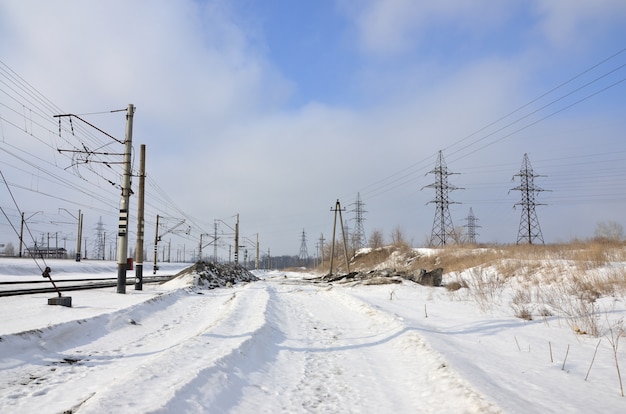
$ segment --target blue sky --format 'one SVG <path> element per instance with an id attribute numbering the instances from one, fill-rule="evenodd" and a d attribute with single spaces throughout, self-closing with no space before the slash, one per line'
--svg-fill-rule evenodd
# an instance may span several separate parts
<path id="1" fill-rule="evenodd" d="M 187 218 L 193 229 L 190 236 L 177 236 L 172 243 L 189 253 L 202 233 L 212 233 L 214 222 L 240 214 L 242 232 L 251 239 L 259 235 L 262 252 L 270 248 L 276 254 L 298 254 L 302 229 L 307 232 L 311 256 L 320 235 L 331 236 L 333 218 L 329 211 L 338 197 L 349 213 L 359 191 L 367 209 L 365 231 L 381 230 L 387 237 L 398 226 L 413 245 L 423 245 L 432 231 L 434 193 L 429 188 L 438 151 L 443 150 L 453 184 L 466 189 L 451 193 L 453 224 L 462 226 L 471 206 L 480 221 L 479 242 L 515 243 L 520 218 L 519 195 L 511 191 L 524 154 L 528 153 L 541 187 L 552 190 L 539 195 L 538 217 L 547 243 L 590 237 L 599 221 L 614 221 L 626 226 L 623 213 L 626 202 L 625 138 L 626 4 L 621 0 L 581 1 L 457 1 L 417 2 L 409 0 L 237 1 L 114 1 L 103 4 L 65 0 L 53 3 L 42 1 L 0 1 L 0 53 L 2 65 L 2 169 L 25 210 L 44 210 L 35 232 L 72 232 L 52 226 L 60 208 L 88 210 L 87 222 L 95 223 L 102 215 L 108 231 L 115 232 L 119 195 L 103 178 L 116 180 L 115 171 L 68 167 L 71 161 L 53 151 L 60 143 L 81 147 L 86 135 L 54 137 L 53 111 L 12 92 L 8 68 L 66 113 L 88 114 L 136 105 L 134 143 L 147 145 L 147 169 L 153 185 L 148 214 Z M 87 115 L 89 121 L 118 136 L 124 134 L 123 114 Z M 44 195 L 37 183 L 47 182 L 51 173 L 64 177 L 47 184 L 64 197 Z M 36 115 L 46 120 L 41 127 L 27 128 Z M 4 218 L 2 233 L 9 240 L 12 231 Z M 6 190 L 2 194 L 2 208 L 10 208 Z M 95 191 L 107 201 L 84 196 Z M 17 147 L 34 157 L 14 155 Z M 63 184 L 75 180 L 80 192 Z M 154 219 L 147 223 L 147 234 L 153 233 Z M 227 236 L 219 254 L 227 255 Z"/>
<path id="2" fill-rule="evenodd" d="M 247 2 L 252 5 L 246 12 L 251 20 L 257 20 L 262 32 L 260 42 L 267 57 L 280 71 L 283 75 L 294 83 L 294 93 L 289 102 L 295 107 L 305 104 L 311 100 L 336 104 L 347 103 L 354 99 L 350 90 L 350 75 L 358 68 L 360 57 L 356 51 L 349 47 L 346 30 L 346 18 L 337 13 L 334 3 L 329 1 L 304 2 L 267 1 L 269 2 Z"/>

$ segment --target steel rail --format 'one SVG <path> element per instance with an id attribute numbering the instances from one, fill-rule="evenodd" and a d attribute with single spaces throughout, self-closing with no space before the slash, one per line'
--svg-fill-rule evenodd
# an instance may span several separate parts
<path id="1" fill-rule="evenodd" d="M 61 286 L 57 287 L 59 291 L 70 291 L 94 289 L 113 287 L 117 286 L 117 278 L 102 278 L 98 279 L 82 279 L 87 282 L 92 281 L 97 281 L 97 283 L 86 283 L 78 285 Z M 45 288 L 13 289 L 14 290 L 0 290 L 0 297 L 13 296 L 32 294 L 57 292 L 53 287 L 47 287 Z M 170 275 L 166 276 L 153 276 L 144 278 L 144 283 L 150 284 L 167 282 L 177 276 L 174 275 Z M 125 285 L 134 285 L 134 280 L 128 280 Z M 0 286 L 4 284 L 13 284 L 13 281 L 9 282 L 0 282 Z M 74 282 L 82 280 L 80 279 L 74 279 L 72 280 L 65 280 Z M 66 281 L 57 281 L 57 283 L 62 283 Z M 31 281 L 34 283 L 38 283 L 40 281 Z M 27 281 L 19 283 L 27 283 Z"/>

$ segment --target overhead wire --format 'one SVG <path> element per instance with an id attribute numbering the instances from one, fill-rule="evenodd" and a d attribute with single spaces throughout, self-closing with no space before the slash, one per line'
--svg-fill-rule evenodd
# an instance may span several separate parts
<path id="1" fill-rule="evenodd" d="M 0 60 L 0 90 L 15 106 L 9 106 L 4 101 L 0 101 L 5 113 L 12 116 L 0 116 L 0 125 L 12 127 L 14 132 L 3 129 L 3 137 L 16 133 L 25 134 L 43 145 L 54 154 L 59 154 L 59 149 L 66 147 L 70 150 L 83 150 L 88 154 L 83 157 L 73 155 L 61 154 L 74 167 L 81 163 L 93 172 L 96 178 L 103 175 L 92 168 L 93 162 L 99 162 L 103 159 L 95 153 L 112 145 L 87 128 L 80 122 L 72 122 L 71 118 L 65 119 L 54 119 L 53 115 L 66 113 L 47 98 Z M 0 149 L 18 161 L 41 173 L 44 179 L 65 187 L 81 195 L 81 200 L 85 195 L 102 205 L 111 206 L 113 197 L 99 185 L 94 183 L 93 177 L 84 178 L 80 170 L 75 168 L 72 175 L 80 179 L 80 184 L 69 182 L 61 170 L 60 175 L 52 172 L 51 168 L 60 168 L 58 162 L 52 167 L 48 159 L 19 147 L 15 146 L 3 139 L 3 144 Z M 147 181 L 156 192 L 156 197 L 150 197 L 148 214 L 159 212 L 170 209 L 178 213 L 200 233 L 209 233 L 199 221 L 185 212 L 149 177 Z M 14 188 L 32 192 L 51 199 L 67 202 L 77 207 L 89 207 L 90 210 L 104 212 L 115 218 L 115 209 L 98 208 L 93 204 L 88 205 L 77 200 L 42 191 L 17 183 L 13 183 Z M 103 111 L 81 114 L 86 116 L 104 114 L 118 111 Z M 95 185 L 98 191 L 87 190 L 84 185 Z M 15 171 L 30 172 L 18 166 Z M 111 167 L 116 161 L 103 163 Z M 56 143 L 49 137 L 55 137 L 61 144 Z M 20 125 L 13 120 L 21 120 L 24 125 Z"/>
<path id="2" fill-rule="evenodd" d="M 5 184 L 8 192 L 19 214 L 23 214 L 4 176 L 1 169 L 0 171 L 0 176 Z M 46 263 L 45 259 L 42 254 L 40 257 L 44 265 L 44 269 L 40 266 L 37 260 L 36 255 L 32 251 L 30 255 L 34 261 L 37 266 L 44 274 L 47 273 L 49 278 L 49 268 Z M 29 228 L 28 223 L 23 223 L 23 224 L 35 245 L 36 247 L 36 240 L 33 235 Z M 4 209 L 1 210 L 7 219 L 11 224 L 11 226 L 18 237 L 20 236 L 16 229 L 5 214 Z"/>
<path id="3" fill-rule="evenodd" d="M 92 150 L 91 159 L 85 161 L 101 161 L 100 155 L 92 154 L 110 145 L 82 126 L 71 123 L 59 126 L 53 118 L 54 114 L 64 112 L 37 91 L 12 71 L 7 75 L 7 66 L 0 62 L 0 91 L 7 99 L 0 101 L 1 107 L 5 109 L 0 113 L 0 124 L 2 124 L 2 142 L 0 148 L 3 153 L 16 160 L 19 164 L 28 166 L 28 170 L 7 162 L 2 163 L 18 172 L 27 173 L 53 185 L 46 185 L 46 190 L 59 186 L 70 191 L 47 191 L 17 183 L 8 183 L 11 187 L 37 194 L 44 197 L 67 203 L 78 208 L 87 208 L 91 211 L 100 212 L 113 218 L 116 217 L 112 193 L 91 177 L 87 180 L 80 174 L 67 174 L 58 161 L 50 162 L 51 157 L 45 156 L 41 149 L 46 148 L 50 154 L 56 154 L 59 147 L 50 137 L 60 138 L 61 145 L 71 148 L 80 148 L 79 141 L 88 142 L 92 148 L 97 145 L 96 150 Z M 85 162 L 86 166 L 98 177 L 105 178 L 109 184 L 112 180 L 106 179 L 102 173 Z M 109 159 L 106 163 L 109 168 L 119 162 Z M 65 136 L 75 138 L 78 133 L 81 137 L 74 142 Z M 73 163 L 72 157 L 62 157 Z M 32 138 L 32 144 L 25 145 Z M 91 204 L 86 199 L 92 199 Z"/>
<path id="4" fill-rule="evenodd" d="M 0 116 L 0 124 L 5 123 L 18 130 L 28 134 L 51 149 L 58 149 L 57 145 L 35 133 L 33 128 L 38 127 L 50 136 L 56 136 L 67 145 L 77 147 L 76 141 L 84 140 L 96 151 L 111 145 L 82 125 L 73 125 L 62 121 L 58 127 L 62 133 L 55 135 L 56 124 L 48 119 L 51 114 L 65 113 L 0 61 L 0 72 L 10 73 L 10 77 L 18 86 L 10 89 L 23 99 L 21 114 L 13 108 L 2 105 L 27 124 L 25 129 L 5 117 Z M 593 92 L 574 102 L 515 130 L 501 135 L 505 130 L 543 111 L 552 105 L 563 100 L 620 70 L 626 65 L 620 65 L 569 92 L 555 99 L 551 102 L 529 113 L 523 114 L 505 126 L 486 135 L 482 135 L 452 152 L 451 155 L 459 155 L 451 161 L 458 161 L 512 136 L 578 104 L 622 83 L 626 78 L 620 80 Z M 363 188 L 360 194 L 373 198 L 402 187 L 417 180 L 416 174 L 425 172 L 433 156 L 427 156 L 417 162 Z M 456 147 L 525 109 L 622 54 L 626 49 L 622 49 L 617 52 L 540 95 L 532 100 L 474 132 L 446 146 L 443 150 L 449 150 Z M 199 220 L 188 216 L 153 180 L 146 180 L 159 196 L 148 203 L 156 212 L 163 208 L 171 208 L 203 232 L 207 234 Z M 82 115 L 96 115 L 110 112 L 93 112 Z M 476 148 L 478 144 L 492 137 L 495 138 Z M 74 140 L 68 139 L 67 135 L 75 137 L 77 133 L 80 137 Z M 488 171 L 492 171 L 489 166 L 482 166 Z M 29 120 L 31 128 L 29 134 L 28 127 Z M 97 202 L 109 201 L 105 198 Z M 17 104 L 19 100 L 12 96 Z M 25 112 L 29 110 L 29 117 Z M 98 176 L 94 168 L 93 172 Z"/>
<path id="5" fill-rule="evenodd" d="M 423 164 L 433 159 L 434 153 L 382 179 L 365 186 L 358 191 L 365 197 L 374 198 L 413 182 L 418 179 L 415 175 L 420 172 L 424 173 L 427 167 Z M 626 52 L 625 47 L 593 65 L 578 73 L 574 76 L 503 116 L 472 133 L 446 146 L 443 150 L 449 150 L 495 125 L 564 87 L 588 73 Z M 544 110 L 549 107 L 611 75 L 626 67 L 626 64 L 621 64 L 603 73 L 582 85 L 560 96 L 539 108 L 521 116 L 492 132 L 481 136 L 464 146 L 446 155 L 457 154 L 487 139 L 504 131 L 508 128 Z M 614 87 L 624 82 L 626 78 L 622 78 L 604 87 L 594 91 L 575 101 L 513 131 L 497 137 L 485 144 L 466 153 L 461 154 L 456 158 L 452 159 L 451 162 L 458 161 L 523 131 L 541 122 Z"/>

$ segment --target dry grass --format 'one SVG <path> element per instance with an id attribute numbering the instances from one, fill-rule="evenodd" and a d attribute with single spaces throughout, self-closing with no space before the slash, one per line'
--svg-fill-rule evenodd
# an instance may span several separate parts
<path id="1" fill-rule="evenodd" d="M 494 267 L 498 274 L 508 277 L 513 276 L 531 278 L 540 273 L 546 275 L 563 271 L 563 265 L 581 272 L 605 267 L 613 263 L 626 263 L 626 243 L 581 242 L 577 241 L 569 244 L 537 245 L 499 245 L 475 247 L 457 245 L 434 249 L 432 254 L 420 255 L 405 244 L 376 249 L 366 254 L 361 254 L 351 260 L 351 267 L 362 269 L 373 268 L 386 260 L 393 254 L 404 257 L 403 270 L 432 269 L 441 266 L 448 273 L 460 272 L 477 267 Z"/>
<path id="2" fill-rule="evenodd" d="M 626 261 L 626 247 L 624 243 L 614 242 L 601 242 L 597 241 L 583 242 L 578 241 L 568 244 L 546 246 L 546 251 L 551 252 L 551 257 L 574 262 L 587 270 L 602 267 L 612 262 L 622 262 Z"/>
<path id="3" fill-rule="evenodd" d="M 565 261 L 569 262 L 579 269 L 590 270 L 605 266 L 613 262 L 626 262 L 626 247 L 625 243 L 574 242 L 570 244 L 538 245 L 499 245 L 479 247 L 453 246 L 436 249 L 436 254 L 422 257 L 412 263 L 414 268 L 424 268 L 443 267 L 448 272 L 457 272 L 479 266 L 497 266 L 498 272 L 504 275 L 536 274 L 539 269 L 545 270 L 547 266 L 553 265 L 557 261 Z"/>
<path id="4" fill-rule="evenodd" d="M 532 291 L 527 289 L 520 289 L 515 292 L 512 298 L 511 302 L 511 306 L 513 310 L 516 317 L 526 320 L 532 320 L 534 307 L 532 297 Z"/>
<path id="5" fill-rule="evenodd" d="M 456 281 L 445 284 L 445 287 L 447 290 L 453 292 L 458 290 L 464 287 L 467 287 L 467 285 L 464 286 L 461 282 L 457 281 Z"/>
<path id="6" fill-rule="evenodd" d="M 567 244 L 543 245 L 501 245 L 476 247 L 454 246 L 431 250 L 427 255 L 405 247 L 381 249 L 359 258 L 358 265 L 373 267 L 393 256 L 400 270 L 413 271 L 443 267 L 448 278 L 449 292 L 454 295 L 460 287 L 467 287 L 470 296 L 484 312 L 495 306 L 508 305 L 502 302 L 506 296 L 514 315 L 525 320 L 555 315 L 563 319 L 577 332 L 598 336 L 602 335 L 605 328 L 599 320 L 600 313 L 598 298 L 611 297 L 626 300 L 626 243 L 590 242 L 577 241 Z M 508 289 L 509 295 L 502 295 Z"/>
<path id="7" fill-rule="evenodd" d="M 498 260 L 502 257 L 502 251 L 498 248 L 481 248 L 457 247 L 445 247 L 447 248 L 437 249 L 435 255 L 429 256 L 423 256 L 414 261 L 412 265 L 412 270 L 420 268 L 431 269 L 437 267 L 443 267 L 448 272 L 459 272 L 471 268 L 481 266 L 485 266 Z"/>
<path id="8" fill-rule="evenodd" d="M 365 254 L 360 254 L 355 257 L 351 260 L 351 267 L 355 270 L 369 270 L 373 269 L 382 262 L 386 261 L 394 250 L 392 247 L 383 247 L 381 248 L 374 249 L 369 252 Z"/>

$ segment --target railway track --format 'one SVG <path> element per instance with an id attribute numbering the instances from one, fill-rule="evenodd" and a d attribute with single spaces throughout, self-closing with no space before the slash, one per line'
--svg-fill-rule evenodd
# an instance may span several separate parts
<path id="1" fill-rule="evenodd" d="M 0 282 L 0 297 L 44 293 L 57 292 L 51 284 L 49 280 L 31 280 L 29 281 L 14 281 Z M 117 278 L 109 278 L 70 279 L 60 280 L 54 280 L 59 291 L 69 291 L 95 289 L 113 287 L 117 286 Z M 156 284 L 168 281 L 175 277 L 175 275 L 164 275 L 160 276 L 143 276 L 143 284 Z M 134 285 L 134 278 L 127 278 L 126 285 Z M 34 287 L 22 287 L 25 285 L 31 285 Z M 13 289 L 12 286 L 20 286 Z M 49 285 L 45 287 L 42 285 Z"/>

